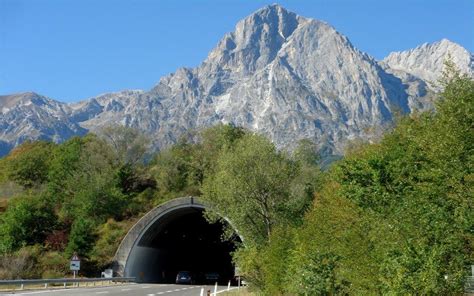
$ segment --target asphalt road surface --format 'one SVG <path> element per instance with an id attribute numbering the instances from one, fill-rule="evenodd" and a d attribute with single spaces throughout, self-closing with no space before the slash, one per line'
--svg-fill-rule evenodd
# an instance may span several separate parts
<path id="1" fill-rule="evenodd" d="M 201 289 L 204 288 L 204 295 L 207 295 L 207 291 L 210 290 L 212 294 L 214 291 L 214 286 L 183 285 L 165 284 L 126 284 L 106 287 L 84 288 L 76 288 L 29 291 L 17 291 L 13 293 L 0 294 L 1 295 L 13 295 L 50 296 L 113 296 L 117 295 L 122 296 L 178 296 L 200 296 Z M 227 286 L 218 286 L 218 295 L 227 290 Z"/>

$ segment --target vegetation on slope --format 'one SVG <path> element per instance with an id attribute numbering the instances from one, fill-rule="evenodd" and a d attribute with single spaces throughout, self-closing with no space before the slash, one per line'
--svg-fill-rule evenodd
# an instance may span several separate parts
<path id="1" fill-rule="evenodd" d="M 474 260 L 473 170 L 474 150 L 474 81 L 451 70 L 435 113 L 416 114 L 400 121 L 395 129 L 383 137 L 379 143 L 361 146 L 350 151 L 324 175 L 323 185 L 314 197 L 313 205 L 304 217 L 302 226 L 281 225 L 272 232 L 267 242 L 254 248 L 242 249 L 236 256 L 247 276 L 258 290 L 268 295 L 442 295 L 463 295 L 463 283 Z"/>

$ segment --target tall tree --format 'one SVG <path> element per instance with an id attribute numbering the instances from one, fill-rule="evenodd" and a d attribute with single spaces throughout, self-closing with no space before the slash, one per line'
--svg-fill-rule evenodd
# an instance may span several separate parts
<path id="1" fill-rule="evenodd" d="M 31 245 L 42 242 L 48 233 L 54 229 L 56 218 L 53 209 L 53 205 L 49 204 L 42 196 L 35 196 L 25 195 L 27 196 L 16 197 L 9 203 L 7 211 L 0 216 L 0 253 L 5 253 L 13 251 L 27 245 Z"/>
<path id="2" fill-rule="evenodd" d="M 47 181 L 50 162 L 50 157 L 52 150 L 53 152 L 54 145 L 47 142 L 40 141 L 36 142 L 26 142 L 13 150 L 5 160 L 7 167 L 7 174 L 9 179 L 26 188 L 31 188 Z"/>
<path id="3" fill-rule="evenodd" d="M 116 156 L 116 161 L 121 164 L 135 165 L 143 161 L 146 153 L 149 147 L 150 142 L 149 139 L 138 130 L 120 125 L 113 126 L 109 126 L 104 128 L 99 132 L 99 136 L 103 137 L 111 146 Z"/>
<path id="4" fill-rule="evenodd" d="M 215 173 L 205 179 L 203 186 L 203 198 L 211 204 L 217 212 L 229 219 L 245 238 L 246 242 L 263 243 L 269 239 L 274 227 L 282 223 L 292 224 L 301 217 L 300 212 L 307 204 L 306 196 L 294 196 L 291 189 L 295 178 L 300 174 L 300 169 L 297 163 L 289 159 L 287 155 L 277 150 L 273 144 L 263 137 L 253 134 L 247 134 L 237 141 L 235 146 L 222 152 L 217 162 Z"/>

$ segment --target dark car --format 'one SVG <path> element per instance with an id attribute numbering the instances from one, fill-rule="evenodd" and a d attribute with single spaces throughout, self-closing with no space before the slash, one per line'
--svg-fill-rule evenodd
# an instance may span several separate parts
<path id="1" fill-rule="evenodd" d="M 188 271 L 179 271 L 176 277 L 176 284 L 190 284 L 194 283 L 194 281 L 192 273 Z"/>

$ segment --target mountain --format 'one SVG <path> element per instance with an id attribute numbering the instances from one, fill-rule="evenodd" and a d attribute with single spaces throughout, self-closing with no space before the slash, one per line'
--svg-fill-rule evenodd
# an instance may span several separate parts
<path id="1" fill-rule="evenodd" d="M 431 96 L 436 90 L 427 85 L 429 80 L 440 75 L 444 58 L 449 53 L 456 57 L 455 62 L 463 69 L 473 70 L 472 55 L 456 44 L 446 40 L 430 45 L 425 44 L 411 51 L 390 54 L 385 60 L 379 61 L 355 48 L 348 39 L 325 22 L 299 16 L 277 5 L 270 5 L 259 10 L 238 23 L 234 31 L 225 35 L 202 64 L 195 68 L 182 68 L 160 79 L 156 86 L 148 91 L 125 91 L 103 95 L 73 104 L 64 104 L 33 94 L 48 103 L 33 103 L 35 112 L 20 107 L 26 105 L 13 97 L 27 94 L 9 96 L 0 100 L 2 132 L 0 139 L 11 147 L 28 138 L 44 138 L 61 141 L 72 135 L 99 130 L 107 125 L 120 124 L 139 129 L 151 137 L 157 150 L 176 142 L 182 134 L 219 123 L 232 123 L 266 135 L 280 148 L 291 149 L 300 139 L 310 138 L 328 153 L 342 154 L 348 140 L 357 139 L 369 140 L 379 134 L 392 120 L 394 113 L 403 113 L 432 108 Z M 43 114 L 34 124 L 22 121 L 29 113 Z M 464 58 L 465 52 L 469 55 L 470 60 Z"/>
<path id="2" fill-rule="evenodd" d="M 83 135 L 87 133 L 87 130 L 83 128 L 77 123 L 72 121 L 69 116 L 70 112 L 70 107 L 66 104 L 50 99 L 32 92 L 17 94 L 0 96 L 0 155 L 5 154 L 13 147 L 21 143 L 26 140 L 50 140 L 56 142 L 61 142 L 75 135 Z"/>
<path id="3" fill-rule="evenodd" d="M 435 85 L 440 78 L 444 67 L 444 63 L 448 57 L 455 63 L 461 72 L 474 76 L 474 55 L 458 44 L 445 39 L 440 41 L 430 44 L 426 43 L 413 49 L 400 52 L 393 52 L 381 62 L 385 64 L 394 71 L 404 72 L 414 76 L 428 83 L 430 87 L 436 90 L 440 88 Z"/>

